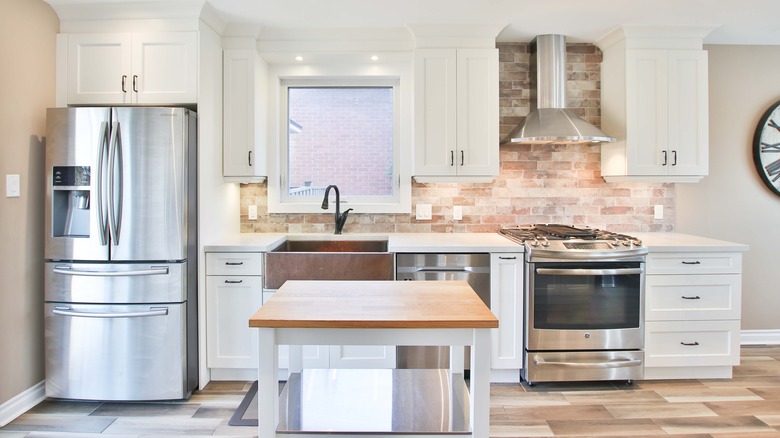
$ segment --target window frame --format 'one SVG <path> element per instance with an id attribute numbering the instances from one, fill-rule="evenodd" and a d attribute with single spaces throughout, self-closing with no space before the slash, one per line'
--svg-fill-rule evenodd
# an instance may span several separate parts
<path id="1" fill-rule="evenodd" d="M 351 196 L 341 192 L 342 209 L 353 208 L 353 213 L 411 213 L 412 122 L 411 66 L 386 66 L 375 66 L 370 72 L 354 67 L 276 66 L 271 69 L 269 77 L 271 93 L 268 126 L 269 135 L 268 150 L 269 175 L 268 182 L 268 213 L 325 213 L 321 208 L 322 198 L 318 196 L 289 196 L 287 184 L 289 173 L 288 150 L 288 137 L 289 133 L 287 100 L 289 87 L 392 87 L 394 120 L 393 125 L 393 170 L 394 192 L 392 199 L 385 197 Z"/>

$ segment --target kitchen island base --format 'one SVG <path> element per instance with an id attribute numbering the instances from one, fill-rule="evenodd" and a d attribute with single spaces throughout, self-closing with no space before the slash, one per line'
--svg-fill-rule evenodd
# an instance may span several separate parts
<path id="1" fill-rule="evenodd" d="M 456 390 L 445 406 L 441 400 L 431 409 L 422 405 L 416 415 L 442 418 L 441 410 L 457 404 L 467 406 L 468 416 L 460 420 L 457 414 L 448 413 L 448 421 L 464 422 L 459 436 L 483 438 L 489 436 L 490 329 L 498 328 L 498 320 L 465 281 L 410 282 L 380 281 L 288 281 L 249 320 L 250 327 L 258 328 L 259 338 L 258 390 L 258 438 L 325 435 L 331 438 L 364 435 L 360 430 L 336 432 L 321 431 L 284 433 L 280 428 L 282 417 L 278 395 L 278 346 L 290 345 L 290 374 L 302 373 L 304 382 L 318 373 L 303 373 L 301 367 L 301 345 L 388 345 L 421 346 L 442 345 L 451 346 L 450 373 L 406 373 L 402 370 L 385 371 L 385 376 L 364 374 L 360 380 L 387 385 L 388 377 L 408 378 L 409 382 L 399 386 L 413 386 L 417 377 L 445 379 L 451 385 L 464 380 L 459 376 L 463 369 L 463 347 L 471 346 L 471 372 L 468 390 Z M 370 433 L 371 437 L 394 436 L 434 437 L 442 434 L 422 430 Z M 330 383 L 334 385 L 354 385 L 354 378 L 362 373 L 355 370 L 338 375 L 342 370 L 328 370 L 336 377 Z M 303 419 L 319 411 L 302 405 L 293 410 Z M 411 401 L 401 396 L 406 390 L 400 388 L 399 397 L 389 405 L 399 404 L 399 409 L 417 409 L 416 405 L 404 408 L 403 403 Z M 365 404 L 380 405 L 388 401 L 387 394 L 375 399 L 362 399 Z M 322 403 L 336 404 L 338 400 L 328 400 L 323 394 Z"/>
<path id="2" fill-rule="evenodd" d="M 382 434 L 424 433 L 461 435 L 470 433 L 469 408 L 469 393 L 462 373 L 452 373 L 446 369 L 305 369 L 290 376 L 280 396 L 280 412 L 277 433 L 292 434 L 299 433 L 303 434 L 320 433 Z"/>

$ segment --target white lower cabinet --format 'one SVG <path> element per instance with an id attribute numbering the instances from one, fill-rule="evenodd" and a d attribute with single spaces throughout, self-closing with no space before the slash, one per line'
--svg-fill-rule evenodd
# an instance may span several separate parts
<path id="1" fill-rule="evenodd" d="M 504 380 L 496 370 L 518 370 L 522 368 L 523 322 L 523 286 L 524 278 L 523 253 L 493 253 L 491 257 L 491 309 L 499 321 L 499 328 L 491 332 L 491 368 L 493 372 L 492 381 Z M 513 381 L 519 381 L 519 373 L 513 372 L 507 376 Z"/>
<path id="2" fill-rule="evenodd" d="M 645 334 L 645 379 L 731 378 L 732 367 L 739 364 L 740 358 L 741 296 L 741 253 L 722 252 L 656 253 L 651 252 L 647 259 L 645 310 L 646 327 Z"/>
<path id="3" fill-rule="evenodd" d="M 206 331 L 207 365 L 212 371 L 216 369 L 256 369 L 258 358 L 258 335 L 257 330 L 249 328 L 248 321 L 251 316 L 262 304 L 263 299 L 262 266 L 262 253 L 206 253 Z"/>

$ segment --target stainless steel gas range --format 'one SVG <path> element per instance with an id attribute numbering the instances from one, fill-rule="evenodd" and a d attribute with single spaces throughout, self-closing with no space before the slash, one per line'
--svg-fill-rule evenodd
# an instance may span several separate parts
<path id="1" fill-rule="evenodd" d="M 502 235 L 525 246 L 525 285 L 524 295 L 525 313 L 524 360 L 523 377 L 528 383 L 557 381 L 630 380 L 643 378 L 645 259 L 648 251 L 640 240 L 629 236 L 593 229 L 551 224 L 540 224 L 505 228 L 500 231 Z"/>

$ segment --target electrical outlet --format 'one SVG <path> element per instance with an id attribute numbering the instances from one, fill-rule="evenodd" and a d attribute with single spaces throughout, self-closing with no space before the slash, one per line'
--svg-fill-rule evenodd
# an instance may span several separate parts
<path id="1" fill-rule="evenodd" d="M 663 205 L 655 205 L 654 208 L 654 219 L 663 219 Z"/>
<path id="2" fill-rule="evenodd" d="M 463 219 L 463 211 L 462 206 L 454 206 L 453 209 L 453 220 L 455 221 L 459 221 Z"/>
<path id="3" fill-rule="evenodd" d="M 16 174 L 7 174 L 6 177 L 6 197 L 10 198 L 13 197 L 20 197 L 20 175 Z"/>
<path id="4" fill-rule="evenodd" d="M 248 219 L 254 221 L 258 220 L 258 214 L 257 205 L 249 205 L 248 208 Z"/>
<path id="5" fill-rule="evenodd" d="M 416 204 L 416 220 L 432 220 L 432 204 Z"/>

